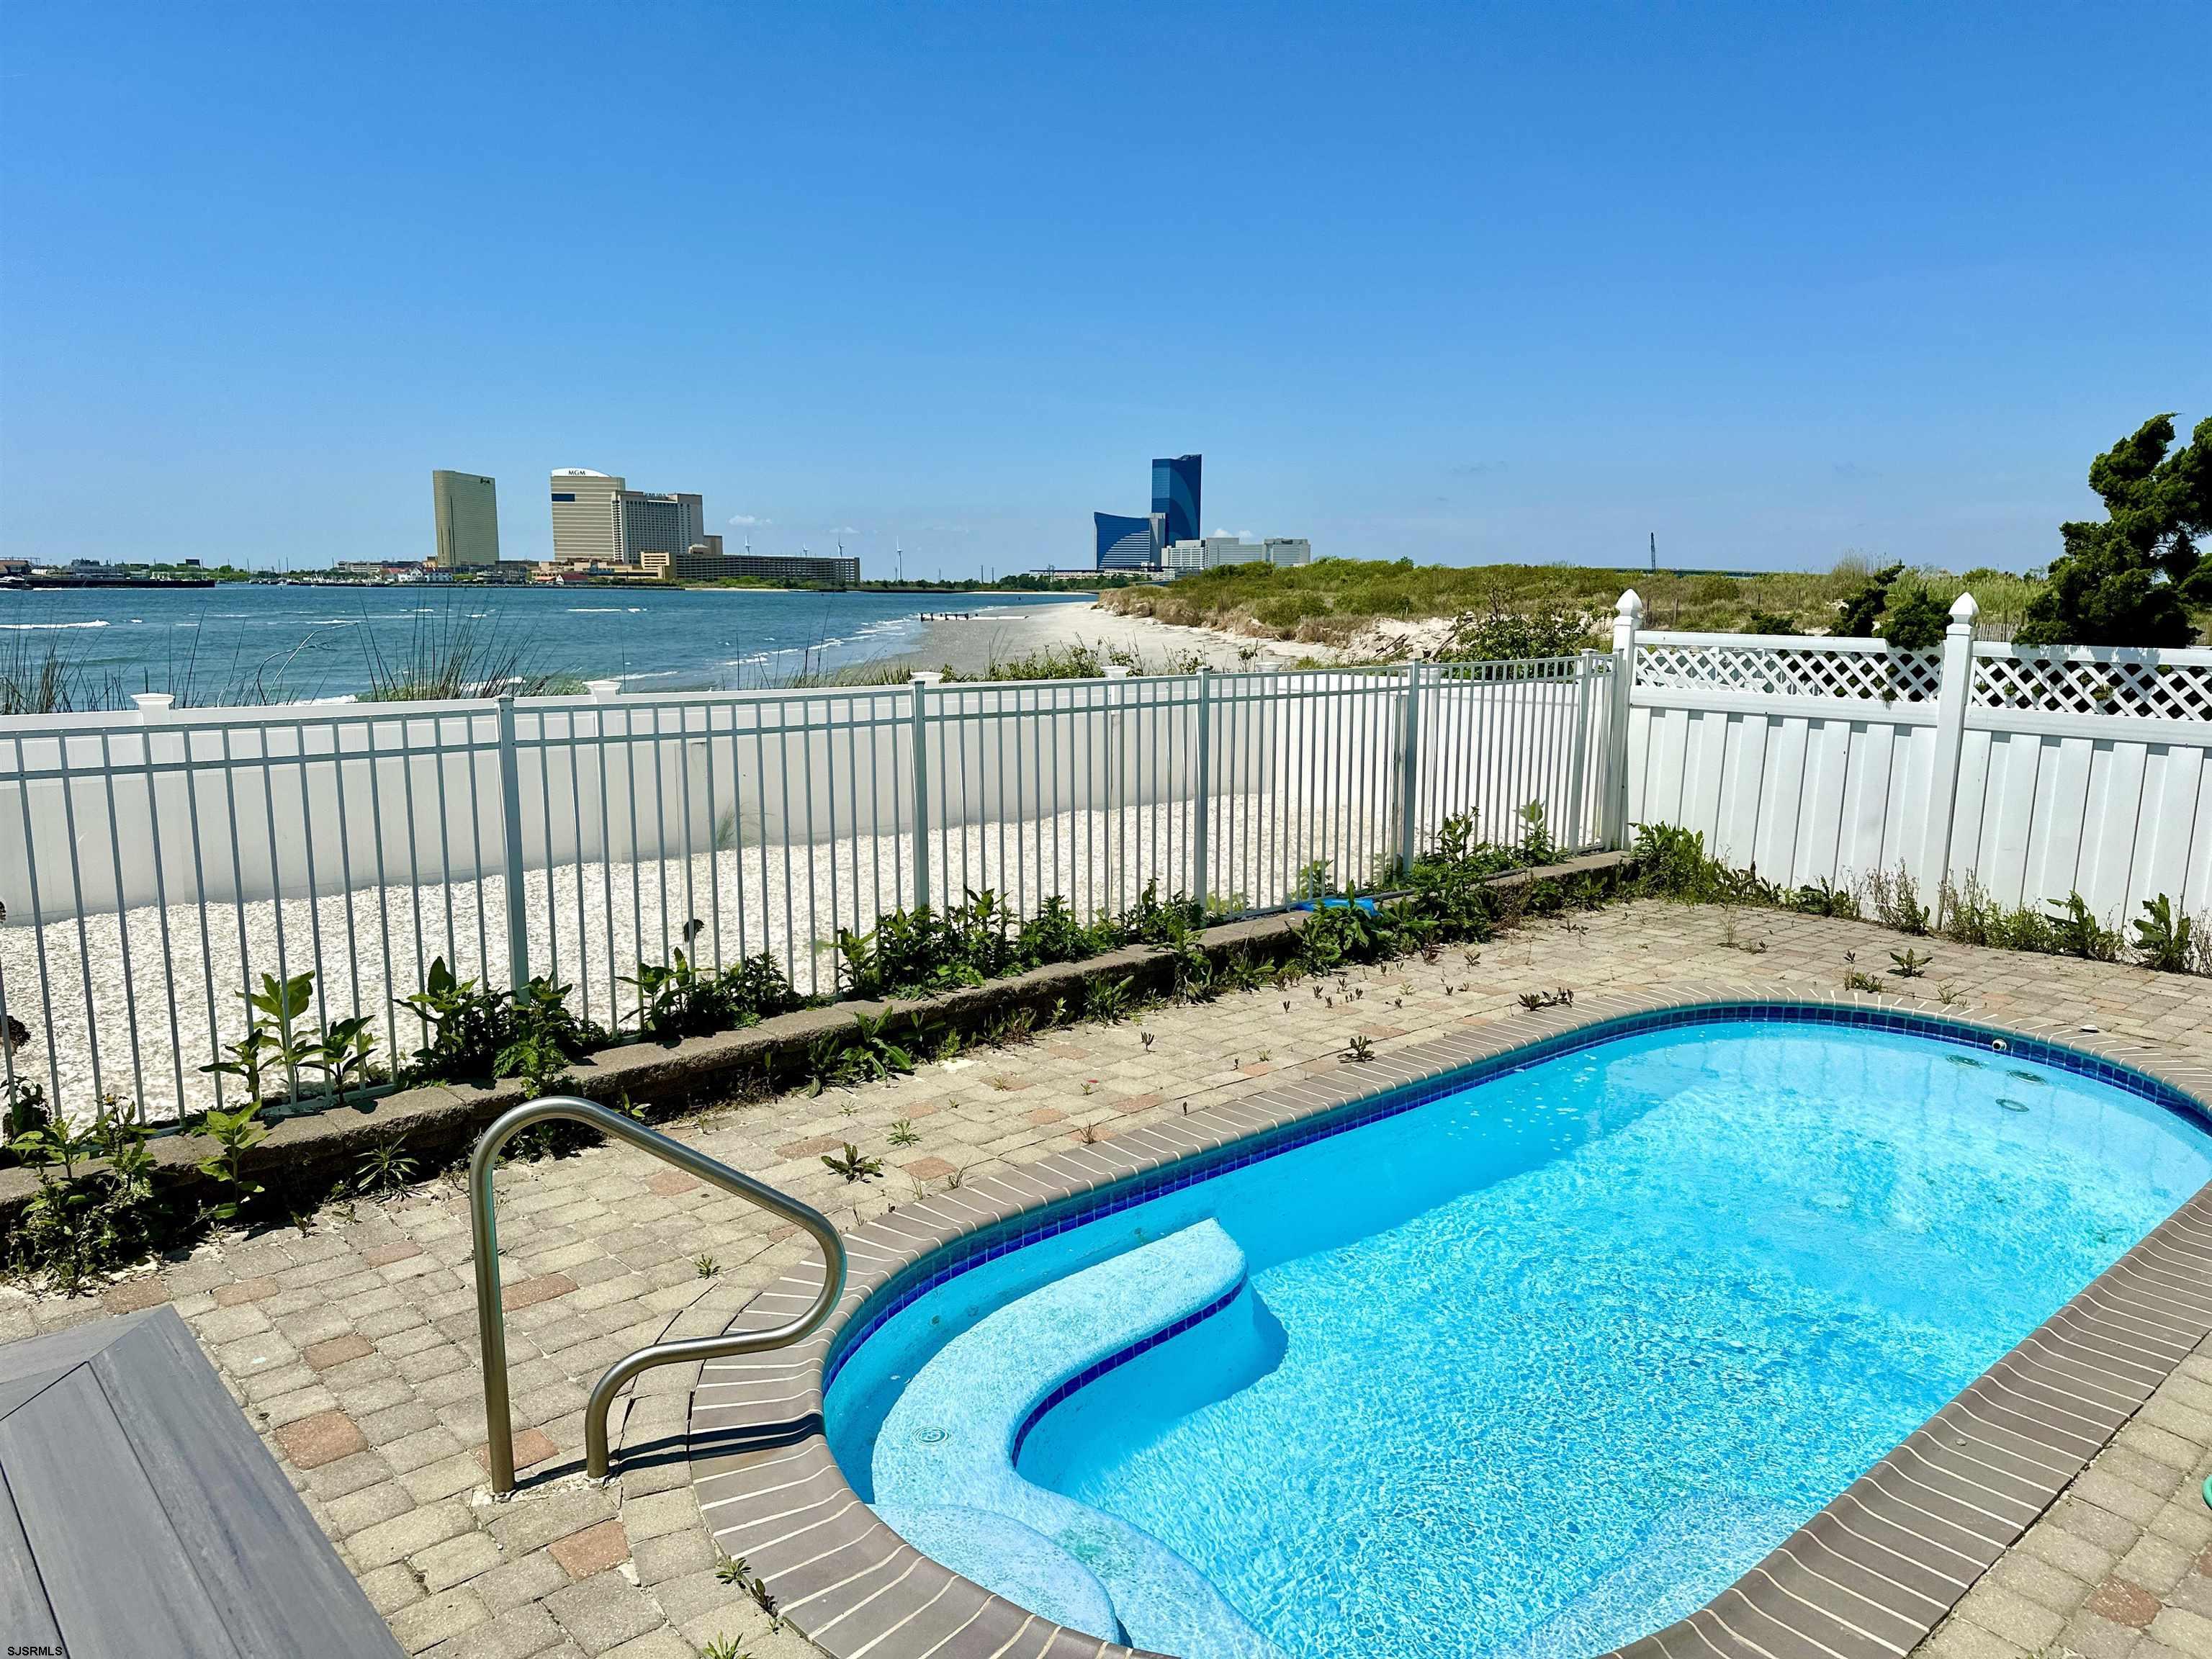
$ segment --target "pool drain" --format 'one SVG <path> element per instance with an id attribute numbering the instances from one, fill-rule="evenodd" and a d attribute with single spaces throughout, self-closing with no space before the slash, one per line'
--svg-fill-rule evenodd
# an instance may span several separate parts
<path id="1" fill-rule="evenodd" d="M 916 1438 L 921 1443 L 933 1445 L 943 1443 L 949 1437 L 948 1431 L 934 1426 L 921 1429 L 917 1432 Z"/>

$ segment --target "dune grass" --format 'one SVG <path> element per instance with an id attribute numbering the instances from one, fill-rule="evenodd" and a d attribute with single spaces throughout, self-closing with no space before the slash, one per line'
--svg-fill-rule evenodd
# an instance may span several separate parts
<path id="1" fill-rule="evenodd" d="M 362 701 L 378 702 L 487 698 L 508 694 L 522 696 L 572 694 L 583 690 L 583 682 L 574 675 L 550 670 L 535 661 L 533 643 L 525 631 L 494 618 L 457 613 L 450 602 L 442 611 L 416 617 L 404 649 L 389 657 L 366 632 L 362 641 L 371 687 L 362 695 Z"/>
<path id="2" fill-rule="evenodd" d="M 1155 660 L 1127 647 L 1097 647 L 1079 640 L 1073 642 L 1045 647 L 1019 656 L 994 658 L 981 669 L 965 672 L 947 664 L 939 671 L 945 683 L 988 683 L 1098 678 L 1110 666 L 1123 667 L 1138 675 L 1194 672 L 1201 659 L 1187 653 L 1170 653 L 1164 659 Z M 836 670 L 809 672 L 795 677 L 790 683 L 793 689 L 902 684 L 909 681 L 916 669 L 910 659 L 850 665 Z"/>
<path id="3" fill-rule="evenodd" d="M 1418 566 L 1407 560 L 1392 562 L 1331 559 L 1301 567 L 1237 566 L 1188 575 L 1171 583 L 1102 592 L 1103 608 L 1176 624 L 1207 626 L 1258 637 L 1344 646 L 1376 621 L 1559 611 L 1579 614 L 1593 637 L 1609 630 L 1614 605 L 1624 588 L 1633 586 L 1644 600 L 1649 627 L 1723 632 L 1832 632 L 1840 600 L 1865 583 L 1874 562 L 1854 556 L 1826 572 L 1782 572 L 1741 576 L 1560 565 Z M 1984 637 L 2008 638 L 2038 582 L 2014 574 L 1978 568 L 1959 576 L 1935 569 L 1911 572 L 1903 580 L 1924 585 L 1948 603 L 1962 589 L 1972 591 L 1981 607 Z"/>

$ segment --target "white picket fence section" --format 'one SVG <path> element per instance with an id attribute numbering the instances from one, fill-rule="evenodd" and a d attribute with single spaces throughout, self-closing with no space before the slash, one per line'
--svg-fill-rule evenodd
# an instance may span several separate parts
<path id="1" fill-rule="evenodd" d="M 948 906 L 987 888 L 1019 920 L 1056 896 L 1083 919 L 1127 910 L 1148 887 L 1237 912 L 1282 906 L 1314 884 L 1369 886 L 1465 811 L 1494 840 L 1524 836 L 1520 808 L 1540 802 L 1551 837 L 1572 848 L 1612 834 L 1607 763 L 1612 659 L 1595 652 L 1546 660 L 975 684 L 936 683 L 769 691 L 176 710 L 153 698 L 139 712 L 0 719 L 0 1030 L 18 1021 L 29 1041 L 0 1047 L 5 1083 L 28 1079 L 71 1109 L 109 1095 L 157 1118 L 221 1102 L 222 1080 L 201 1070 L 243 1031 L 243 998 L 263 974 L 315 973 L 313 1023 L 368 1017 L 384 1056 L 410 1054 L 423 1030 L 401 1004 L 439 958 L 479 983 L 505 988 L 541 974 L 568 986 L 578 1012 L 615 1029 L 638 1020 L 637 964 L 666 963 L 678 948 L 710 969 L 767 953 L 806 994 L 836 988 L 836 936 L 899 907 Z"/>
<path id="2" fill-rule="evenodd" d="M 2164 893 L 2185 912 L 2212 906 L 2212 650 L 2021 647 L 1974 639 L 1974 602 L 1961 595 L 1942 649 L 1893 653 L 1878 640 L 1699 635 L 1642 630 L 1640 599 L 1631 591 L 1619 606 L 1613 644 L 1626 747 L 1620 812 L 1630 823 L 1674 823 L 1704 833 L 1711 853 L 1786 884 L 1852 883 L 1875 871 L 1906 870 L 1931 901 L 1943 876 L 1960 884 L 1969 873 L 2005 904 L 2061 901 L 2077 890 L 2108 923 L 2128 920 L 2143 900 Z"/>

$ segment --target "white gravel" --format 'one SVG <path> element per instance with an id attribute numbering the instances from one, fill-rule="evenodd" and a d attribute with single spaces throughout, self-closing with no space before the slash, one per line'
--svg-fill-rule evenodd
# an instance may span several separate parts
<path id="1" fill-rule="evenodd" d="M 363 888 L 308 899 L 153 905 L 31 927 L 0 926 L 0 1002 L 32 1035 L 9 1059 L 15 1069 L 77 1113 L 109 1093 L 161 1120 L 215 1103 L 216 1079 L 199 1070 L 245 1030 L 246 975 L 317 970 L 317 1018 L 373 1018 L 380 1064 L 420 1044 L 423 1024 L 394 1000 L 418 989 L 430 960 L 443 956 L 460 975 L 503 987 L 509 982 L 504 880 L 493 874 L 477 881 Z M 836 928 L 863 928 L 911 896 L 912 836 L 884 836 L 657 860 L 568 865 L 525 878 L 530 968 L 572 985 L 572 1006 L 604 1024 L 635 1024 L 635 989 L 621 981 L 641 959 L 664 962 L 693 916 L 704 923 L 693 956 L 709 963 L 768 951 L 805 992 L 835 988 Z M 1056 892 L 1081 911 L 1126 908 L 1155 872 L 1164 894 L 1191 884 L 1191 804 L 1181 801 L 1106 812 L 1084 810 L 1018 823 L 971 824 L 932 848 L 935 902 L 958 902 L 963 886 L 993 887 L 1022 915 Z M 1254 796 L 1219 800 L 1216 825 L 1237 824 L 1236 845 L 1251 848 L 1231 869 L 1217 848 L 1215 880 L 1246 903 L 1279 901 L 1316 848 L 1349 848 L 1358 874 L 1388 845 L 1389 829 L 1367 805 L 1316 806 L 1313 822 L 1281 823 L 1282 800 Z"/>

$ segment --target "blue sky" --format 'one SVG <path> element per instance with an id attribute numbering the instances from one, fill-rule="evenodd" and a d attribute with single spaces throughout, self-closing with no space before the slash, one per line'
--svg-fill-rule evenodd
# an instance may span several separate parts
<path id="1" fill-rule="evenodd" d="M 0 550 L 37 556 L 194 556 L 298 564 L 428 552 L 433 466 L 494 473 L 509 556 L 549 553 L 548 470 L 580 465 L 706 495 L 709 523 L 774 551 L 842 539 L 878 574 L 902 540 L 910 574 L 1085 560 L 1091 510 L 1144 511 L 1152 454 L 1205 453 L 1207 528 L 1312 537 L 1317 555 L 1634 562 L 1655 529 L 1668 561 L 1733 567 L 1824 567 L 1847 548 L 1959 568 L 2044 562 L 2061 519 L 2087 512 L 2089 457 L 2151 412 L 2212 413 L 2212 223 L 2206 167 L 2212 7 L 1653 6 L 67 5 L 16 0 L 0 77 Z"/>

